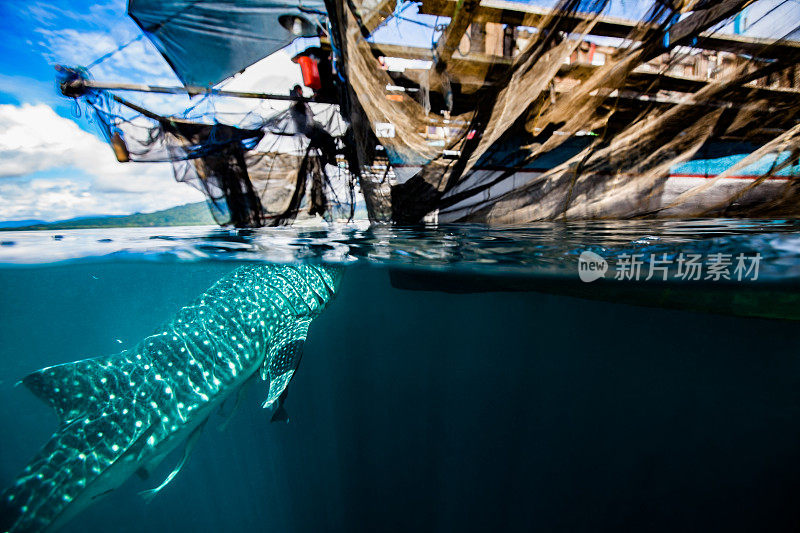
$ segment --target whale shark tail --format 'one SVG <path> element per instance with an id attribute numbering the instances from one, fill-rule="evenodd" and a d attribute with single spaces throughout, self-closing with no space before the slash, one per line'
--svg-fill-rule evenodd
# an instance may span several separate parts
<path id="1" fill-rule="evenodd" d="M 11 487 L 0 495 L 0 532 L 44 531 L 56 522 L 61 523 L 74 499 L 87 497 L 84 490 L 124 453 L 131 452 L 131 444 L 146 438 L 151 424 L 142 422 L 133 434 L 124 434 L 114 405 L 116 399 L 130 396 L 131 377 L 124 364 L 124 353 L 48 367 L 30 374 L 20 382 L 46 403 L 52 406 L 59 418 L 58 428 L 45 445 L 27 465 Z M 93 487 L 94 498 L 117 487 Z"/>

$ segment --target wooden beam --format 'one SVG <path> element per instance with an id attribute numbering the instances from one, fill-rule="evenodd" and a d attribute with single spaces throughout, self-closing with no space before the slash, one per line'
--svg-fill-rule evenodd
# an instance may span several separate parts
<path id="1" fill-rule="evenodd" d="M 715 34 L 704 32 L 698 38 L 697 48 L 760 56 L 768 46 L 773 45 L 768 51 L 769 57 L 780 57 L 797 53 L 800 49 L 800 41 L 788 41 L 776 42 L 772 40 L 735 35 Z M 474 22 L 493 22 L 519 26 L 538 27 L 550 10 L 532 5 L 502 0 L 483 0 L 474 15 Z M 597 36 L 627 38 L 637 26 L 635 22 L 621 18 L 604 16 L 599 18 L 590 33 Z M 451 16 L 457 0 L 425 0 L 419 9 L 420 13 L 441 16 Z M 576 20 L 586 20 L 590 15 L 577 14 L 570 16 Z"/>
<path id="2" fill-rule="evenodd" d="M 362 24 L 368 31 L 371 34 L 381 23 L 392 15 L 397 2 L 397 0 L 367 0 L 361 3 L 359 10 Z"/>
<path id="3" fill-rule="evenodd" d="M 653 94 L 662 90 L 689 94 L 699 91 L 710 83 L 716 83 L 716 80 L 697 77 L 654 72 L 643 68 L 639 68 L 630 73 L 622 90 L 638 90 L 644 94 Z M 775 102 L 797 102 L 800 98 L 800 90 L 791 88 L 781 88 L 759 87 L 751 85 L 743 85 L 730 88 L 730 94 L 727 98 L 734 100 L 750 101 L 767 100 Z M 580 63 L 578 64 L 565 65 L 559 70 L 559 75 L 568 78 L 588 79 L 599 67 L 594 65 Z"/>
<path id="4" fill-rule="evenodd" d="M 435 50 L 435 58 L 436 70 L 440 72 L 443 71 L 449 60 L 457 48 L 468 27 L 472 23 L 476 9 L 480 6 L 480 0 L 456 0 L 451 16 L 451 20 L 437 42 Z"/>
<path id="5" fill-rule="evenodd" d="M 736 14 L 754 2 L 756 0 L 720 0 L 706 9 L 693 11 L 685 18 L 675 23 L 665 35 L 670 48 L 681 45 L 691 45 L 693 36 L 699 35 L 704 29 L 712 27 Z M 658 56 L 658 51 L 654 50 L 651 55 Z"/>
<path id="6" fill-rule="evenodd" d="M 430 48 L 370 43 L 371 50 L 376 57 L 382 56 L 389 57 L 435 61 Z M 452 61 L 464 61 L 484 65 L 490 65 L 499 63 L 509 65 L 511 64 L 511 59 L 503 57 L 484 54 L 470 54 L 464 58 L 458 57 Z"/>
<path id="7" fill-rule="evenodd" d="M 631 73 L 626 88 L 637 87 L 652 93 L 661 90 L 690 93 L 698 91 L 707 84 L 715 81 L 703 78 L 655 72 L 644 67 L 640 67 Z M 451 58 L 448 68 L 452 81 L 470 87 L 478 87 L 482 78 L 487 86 L 494 82 L 481 77 L 487 73 L 490 65 L 503 65 L 510 68 L 511 59 L 483 54 L 471 54 L 465 57 Z M 734 95 L 748 98 L 784 101 L 800 99 L 800 89 L 760 87 L 745 85 L 733 90 Z M 432 60 L 430 48 L 372 44 L 372 51 L 376 56 L 395 57 L 411 59 Z M 559 76 L 566 78 L 587 79 L 600 67 L 585 63 L 564 64 L 560 69 Z M 413 68 L 407 77 L 418 83 L 422 78 L 419 70 Z"/>

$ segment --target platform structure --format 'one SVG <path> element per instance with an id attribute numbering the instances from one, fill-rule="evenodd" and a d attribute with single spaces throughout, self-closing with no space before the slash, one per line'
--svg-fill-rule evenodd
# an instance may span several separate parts
<path id="1" fill-rule="evenodd" d="M 419 7 L 419 13 L 450 18 L 449 22 L 433 48 L 374 43 L 369 45 L 376 59 L 375 67 L 385 69 L 394 82 L 386 88 L 386 98 L 397 102 L 418 97 L 420 90 L 429 90 L 432 96 L 431 108 L 445 118 L 436 127 L 446 127 L 452 124 L 446 118 L 474 107 L 482 92 L 502 80 L 518 56 L 553 12 L 537 6 L 502 0 L 425 0 Z M 756 104 L 772 115 L 783 106 L 796 104 L 800 96 L 800 42 L 754 38 L 740 35 L 703 32 L 680 45 L 678 53 L 657 54 L 633 70 L 609 98 L 634 112 L 644 105 L 669 106 L 691 102 L 692 95 L 715 83 L 727 83 L 727 74 L 746 63 L 774 64 L 769 74 L 727 88 L 724 97 L 712 104 L 733 107 Z M 621 46 L 630 44 L 632 36 L 648 30 L 645 24 L 616 17 L 599 16 L 585 35 L 568 37 L 581 40 L 575 51 L 559 68 L 550 90 L 555 95 L 571 92 L 615 56 Z M 396 0 L 365 0 L 360 7 L 365 28 L 372 32 L 393 15 Z M 428 68 L 393 69 L 389 66 L 395 58 L 430 62 Z M 594 18 L 590 14 L 571 14 L 563 22 L 577 26 Z M 440 95 L 445 89 L 452 93 L 452 104 L 443 110 Z M 779 126 L 770 120 L 770 129 L 790 127 L 796 122 L 792 119 Z M 448 87 L 442 87 L 442 76 L 430 75 L 434 72 L 446 73 Z M 681 41 L 680 28 L 671 38 Z M 434 126 L 421 124 L 420 133 Z M 688 36 L 690 28 L 682 28 Z"/>

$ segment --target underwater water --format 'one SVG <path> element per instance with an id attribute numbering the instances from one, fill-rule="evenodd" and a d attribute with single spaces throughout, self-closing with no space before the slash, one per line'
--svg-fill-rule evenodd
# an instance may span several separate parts
<path id="1" fill-rule="evenodd" d="M 288 423 L 274 422 L 262 407 L 268 385 L 259 380 L 250 385 L 234 413 L 235 395 L 211 417 L 181 472 L 148 503 L 136 493 L 158 486 L 181 458 L 182 445 L 170 453 L 147 480 L 134 475 L 118 489 L 100 498 L 62 529 L 69 532 L 218 531 L 581 531 L 658 530 L 797 531 L 800 523 L 800 225 L 795 221 L 719 221 L 555 223 L 500 229 L 480 227 L 293 229 L 230 231 L 201 228 L 166 228 L 0 233 L 0 487 L 9 487 L 58 426 L 54 411 L 17 381 L 40 368 L 130 349 L 232 270 L 267 263 L 331 263 L 345 266 L 341 285 L 327 309 L 311 323 L 301 362 L 287 390 Z M 604 278 L 584 283 L 579 276 L 581 254 L 589 250 L 609 264 Z M 706 269 L 698 280 L 680 278 L 680 256 L 700 255 Z M 729 279 L 706 278 L 714 254 L 730 255 Z M 640 279 L 615 275 L 632 255 L 644 260 Z M 736 256 L 758 257 L 758 272 L 736 272 Z M 667 268 L 647 279 L 654 256 Z"/>

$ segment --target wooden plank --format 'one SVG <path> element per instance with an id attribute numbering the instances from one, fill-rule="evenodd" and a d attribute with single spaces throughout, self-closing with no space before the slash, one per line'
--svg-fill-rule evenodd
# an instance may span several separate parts
<path id="1" fill-rule="evenodd" d="M 768 52 L 769 57 L 780 57 L 800 52 L 800 41 L 784 41 L 775 43 L 774 40 L 732 35 L 703 33 L 698 37 L 698 48 L 759 56 L 768 46 L 772 45 Z M 474 15 L 474 22 L 493 22 L 519 26 L 538 27 L 550 10 L 532 5 L 502 0 L 483 0 Z M 590 33 L 597 36 L 627 38 L 638 24 L 630 20 L 614 17 L 603 16 L 599 18 Z M 419 9 L 420 13 L 442 16 L 451 16 L 456 0 L 425 0 Z M 587 20 L 588 15 L 577 14 L 570 17 L 578 20 Z"/>
<path id="2" fill-rule="evenodd" d="M 472 22 L 476 10 L 480 4 L 480 0 L 456 0 L 452 13 L 450 23 L 440 37 L 435 48 L 435 65 L 436 70 L 441 72 L 457 48 L 461 40 L 467 29 Z"/>
<path id="3" fill-rule="evenodd" d="M 698 91 L 708 83 L 715 82 L 704 78 L 654 72 L 641 66 L 632 73 L 626 86 L 645 88 L 650 92 L 665 90 L 690 93 Z M 502 65 L 510 67 L 511 59 L 483 54 L 471 54 L 468 56 L 451 58 L 448 68 L 452 81 L 470 87 L 477 87 L 481 84 L 491 85 L 494 80 L 486 80 L 481 77 L 491 65 Z M 783 101 L 800 99 L 800 89 L 759 87 L 747 85 L 734 90 L 734 94 L 742 97 Z M 377 56 L 394 57 L 432 61 L 430 49 L 418 47 L 409 47 L 393 45 L 382 45 L 372 44 L 372 51 Z M 583 63 L 576 63 L 562 66 L 559 72 L 559 76 L 566 78 L 587 79 L 600 67 Z M 415 81 L 421 80 L 420 70 L 412 70 L 409 77 Z"/>

